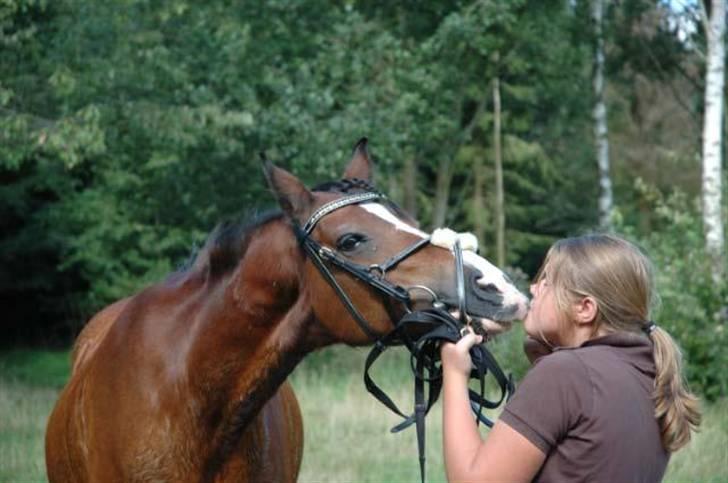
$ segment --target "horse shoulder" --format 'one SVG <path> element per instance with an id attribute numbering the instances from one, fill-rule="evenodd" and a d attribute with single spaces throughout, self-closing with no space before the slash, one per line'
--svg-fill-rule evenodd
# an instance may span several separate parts
<path id="1" fill-rule="evenodd" d="M 72 351 L 71 359 L 72 367 L 71 376 L 76 375 L 82 366 L 91 358 L 110 329 L 132 297 L 128 297 L 115 302 L 106 307 L 96 314 L 91 319 L 85 326 L 77 338 Z"/>

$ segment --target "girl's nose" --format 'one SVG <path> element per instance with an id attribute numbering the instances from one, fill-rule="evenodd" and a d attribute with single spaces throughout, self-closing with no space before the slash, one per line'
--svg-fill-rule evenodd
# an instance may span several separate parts
<path id="1" fill-rule="evenodd" d="M 538 284 L 533 283 L 535 284 L 530 284 L 530 292 L 532 296 L 536 296 Z"/>

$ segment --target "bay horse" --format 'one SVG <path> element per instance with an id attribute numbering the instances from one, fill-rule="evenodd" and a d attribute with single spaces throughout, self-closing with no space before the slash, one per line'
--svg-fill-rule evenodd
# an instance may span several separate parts
<path id="1" fill-rule="evenodd" d="M 410 306 L 431 304 L 434 297 L 455 307 L 453 252 L 427 242 L 428 235 L 417 228 L 414 221 L 373 190 L 370 183 L 371 163 L 364 138 L 357 145 L 342 179 L 311 190 L 290 173 L 267 162 L 264 172 L 282 210 L 244 226 L 227 226 L 213 231 L 191 266 L 142 291 L 108 306 L 90 320 L 74 344 L 72 374 L 48 420 L 45 446 L 48 477 L 51 482 L 229 482 L 296 481 L 302 457 L 303 429 L 300 409 L 287 377 L 307 353 L 337 342 L 355 346 L 371 344 L 373 338 L 386 334 L 407 310 L 407 305 L 334 265 L 330 273 L 356 312 L 352 312 L 303 247 L 312 242 L 343 260 L 380 270 L 375 280 L 411 295 Z M 525 316 L 527 300 L 499 270 L 472 252 L 465 262 L 468 313 L 490 329 L 506 328 L 511 321 Z"/>

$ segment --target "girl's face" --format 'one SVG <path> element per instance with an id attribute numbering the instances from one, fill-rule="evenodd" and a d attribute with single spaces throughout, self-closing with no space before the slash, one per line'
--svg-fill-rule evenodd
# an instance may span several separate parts
<path id="1" fill-rule="evenodd" d="M 553 289 L 548 280 L 547 272 L 544 269 L 544 272 L 538 281 L 530 286 L 530 291 L 533 297 L 530 305 L 530 309 L 524 321 L 524 328 L 527 334 L 538 340 L 544 340 L 551 345 L 560 345 L 561 339 L 561 333 L 566 325 L 561 319 L 556 306 Z"/>

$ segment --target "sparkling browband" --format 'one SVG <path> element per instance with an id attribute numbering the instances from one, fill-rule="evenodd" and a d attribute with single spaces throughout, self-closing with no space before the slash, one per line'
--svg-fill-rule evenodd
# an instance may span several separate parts
<path id="1" fill-rule="evenodd" d="M 319 220 L 328 214 L 342 207 L 353 204 L 357 204 L 384 198 L 384 195 L 377 193 L 368 192 L 344 197 L 328 203 L 319 208 L 310 218 L 303 228 L 306 235 L 309 235 Z"/>

